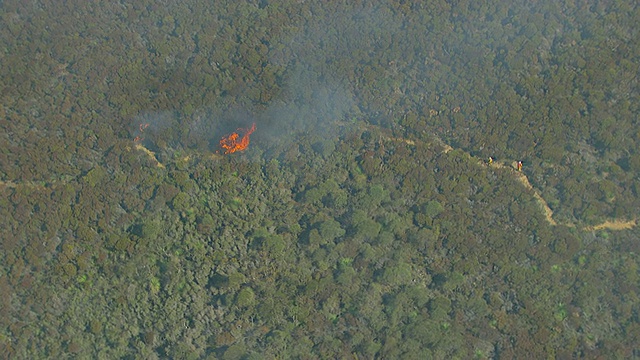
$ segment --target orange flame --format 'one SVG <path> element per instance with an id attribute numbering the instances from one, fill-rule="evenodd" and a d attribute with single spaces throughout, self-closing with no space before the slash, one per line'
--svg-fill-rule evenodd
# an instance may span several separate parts
<path id="1" fill-rule="evenodd" d="M 220 140 L 220 144 L 221 148 L 225 149 L 225 154 L 229 154 L 233 153 L 237 151 L 241 151 L 245 150 L 248 146 L 250 141 L 250 135 L 255 131 L 256 127 L 255 123 L 253 123 L 252 127 L 247 129 L 237 129 L 237 131 L 229 135 L 224 137 Z M 244 134 L 241 139 L 238 132 L 243 132 Z"/>
<path id="2" fill-rule="evenodd" d="M 149 123 L 140 123 L 139 126 L 140 135 L 137 135 L 133 140 L 135 143 L 140 142 L 145 139 L 142 136 L 142 134 L 147 127 L 149 127 Z"/>

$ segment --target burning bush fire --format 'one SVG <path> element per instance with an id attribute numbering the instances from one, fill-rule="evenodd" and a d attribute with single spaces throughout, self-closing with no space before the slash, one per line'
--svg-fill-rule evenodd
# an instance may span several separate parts
<path id="1" fill-rule="evenodd" d="M 237 151 L 242 151 L 246 149 L 249 144 L 250 140 L 250 135 L 255 131 L 256 127 L 254 122 L 251 128 L 243 129 L 241 128 L 236 130 L 236 132 L 224 137 L 220 140 L 220 144 L 221 148 L 225 149 L 225 154 L 229 154 L 233 153 Z M 240 139 L 239 133 L 245 133 Z"/>

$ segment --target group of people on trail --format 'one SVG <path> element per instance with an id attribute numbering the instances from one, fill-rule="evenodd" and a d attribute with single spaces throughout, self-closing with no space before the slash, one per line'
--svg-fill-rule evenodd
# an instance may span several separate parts
<path id="1" fill-rule="evenodd" d="M 517 161 L 516 166 L 516 170 L 518 171 L 522 171 L 523 162 L 521 161 Z M 487 161 L 488 166 L 489 165 L 492 165 L 494 161 L 494 158 L 490 156 Z"/>

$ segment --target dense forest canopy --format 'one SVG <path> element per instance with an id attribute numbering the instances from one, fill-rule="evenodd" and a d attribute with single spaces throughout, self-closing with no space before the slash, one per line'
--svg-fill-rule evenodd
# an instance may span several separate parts
<path id="1" fill-rule="evenodd" d="M 639 8 L 633 1 L 322 1 L 131 2 L 3 2 L 0 6 L 0 90 L 0 297 L 0 355 L 4 358 L 222 358 L 226 359 L 317 358 L 516 358 L 635 357 L 640 353 L 638 229 L 636 215 L 640 207 Z"/>

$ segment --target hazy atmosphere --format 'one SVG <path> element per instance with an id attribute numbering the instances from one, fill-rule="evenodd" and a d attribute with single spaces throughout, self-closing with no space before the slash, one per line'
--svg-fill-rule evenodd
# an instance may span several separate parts
<path id="1" fill-rule="evenodd" d="M 639 7 L 632 1 L 163 1 L 91 2 L 3 1 L 0 7 L 0 250 L 0 358 L 291 359 L 389 359 L 640 358 L 640 241 L 637 215 L 640 203 Z"/>

